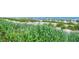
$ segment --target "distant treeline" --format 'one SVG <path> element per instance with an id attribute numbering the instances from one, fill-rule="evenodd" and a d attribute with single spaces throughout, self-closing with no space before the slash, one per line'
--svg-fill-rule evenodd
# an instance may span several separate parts
<path id="1" fill-rule="evenodd" d="M 34 20 L 34 19 L 21 17 L 19 18 L 15 17 L 15 18 L 4 17 L 0 17 L 0 19 L 7 19 L 15 21 L 26 22 L 38 22 L 40 20 Z"/>
<path id="2" fill-rule="evenodd" d="M 39 20 L 38 18 L 37 20 L 38 16 L 36 19 L 31 17 L 0 17 L 0 19 L 7 19 L 16 21 L 25 22 L 39 22 L 41 20 L 43 21 L 41 22 L 53 22 L 64 21 L 65 20 L 71 22 L 69 21 L 74 21 L 79 22 L 79 18 L 78 20 L 75 20 L 71 18 L 63 19 L 65 18 L 50 18 L 50 17 L 46 19 L 42 19 L 44 20 L 41 19 Z M 43 17 L 42 16 L 42 18 L 43 18 Z"/>

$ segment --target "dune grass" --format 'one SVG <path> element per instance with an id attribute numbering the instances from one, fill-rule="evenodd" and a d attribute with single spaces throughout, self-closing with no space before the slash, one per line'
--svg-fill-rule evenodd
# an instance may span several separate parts
<path id="1" fill-rule="evenodd" d="M 0 42 L 78 42 L 79 40 L 79 33 L 67 33 L 62 30 L 57 30 L 52 26 L 44 24 L 45 25 L 34 25 L 20 24 L 9 22 L 4 20 L 0 20 Z"/>

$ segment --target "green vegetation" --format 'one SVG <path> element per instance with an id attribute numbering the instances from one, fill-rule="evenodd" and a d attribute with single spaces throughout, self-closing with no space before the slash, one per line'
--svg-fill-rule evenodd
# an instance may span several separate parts
<path id="1" fill-rule="evenodd" d="M 76 33 L 73 32 L 69 33 L 65 32 L 62 30 L 56 30 L 54 26 L 51 25 L 51 23 L 48 25 L 46 24 L 40 25 L 41 24 L 35 25 L 28 24 L 30 25 L 26 24 L 22 24 L 9 22 L 2 19 L 0 19 L 0 42 L 70 42 L 68 41 L 73 42 L 78 42 L 79 40 L 79 33 L 74 32 Z"/>
<path id="2" fill-rule="evenodd" d="M 65 22 L 59 22 L 59 24 L 58 22 L 56 26 L 59 27 L 61 27 L 61 29 L 66 29 L 67 28 L 64 23 Z"/>
<path id="3" fill-rule="evenodd" d="M 59 22 L 59 24 L 58 22 L 56 26 L 58 27 L 62 27 L 64 24 L 64 22 Z"/>
<path id="4" fill-rule="evenodd" d="M 75 30 L 79 30 L 79 23 L 76 25 L 74 25 Z"/>
<path id="5" fill-rule="evenodd" d="M 39 20 L 33 20 L 30 18 L 23 18 L 25 17 L 19 18 L 10 18 L 2 17 L 4 18 L 0 18 L 0 19 L 5 20 L 3 19 L 8 19 L 12 21 L 16 21 L 23 22 L 39 22 Z"/>

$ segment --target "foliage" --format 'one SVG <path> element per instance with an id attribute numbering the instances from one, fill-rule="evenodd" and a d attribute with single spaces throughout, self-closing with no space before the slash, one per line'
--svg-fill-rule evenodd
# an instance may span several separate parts
<path id="1" fill-rule="evenodd" d="M 70 24 L 67 28 L 67 29 L 74 30 L 75 30 L 75 27 L 71 25 Z"/>
<path id="2" fill-rule="evenodd" d="M 75 25 L 74 26 L 75 30 L 79 30 L 79 24 Z"/>
<path id="3" fill-rule="evenodd" d="M 3 42 L 61 42 L 74 41 L 72 42 L 77 41 L 78 43 L 79 39 L 79 33 L 65 33 L 65 32 L 61 30 L 56 30 L 52 25 L 51 27 L 49 23 L 49 25 L 43 24 L 45 25 L 32 25 L 22 24 L 9 22 L 4 20 L 0 20 L 0 41 Z"/>
<path id="4" fill-rule="evenodd" d="M 56 26 L 59 27 L 61 27 L 65 24 L 62 22 L 58 22 Z"/>

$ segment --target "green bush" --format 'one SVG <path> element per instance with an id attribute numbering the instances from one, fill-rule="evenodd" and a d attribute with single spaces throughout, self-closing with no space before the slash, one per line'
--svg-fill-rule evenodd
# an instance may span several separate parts
<path id="1" fill-rule="evenodd" d="M 79 24 L 75 24 L 77 25 L 74 25 L 75 30 L 79 30 Z"/>
<path id="2" fill-rule="evenodd" d="M 56 26 L 59 27 L 61 27 L 65 24 L 62 22 L 58 22 Z"/>
<path id="3" fill-rule="evenodd" d="M 66 28 L 72 30 L 76 30 L 74 26 L 72 25 L 70 25 Z"/>

